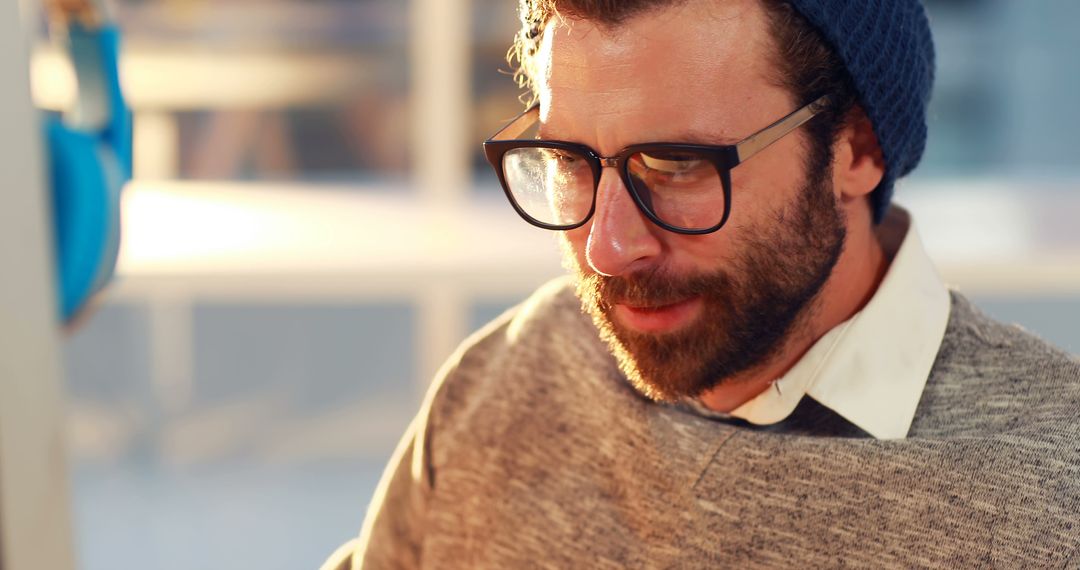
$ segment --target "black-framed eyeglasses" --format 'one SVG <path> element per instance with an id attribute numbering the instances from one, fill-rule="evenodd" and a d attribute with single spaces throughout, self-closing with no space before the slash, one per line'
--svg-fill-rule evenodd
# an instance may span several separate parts
<path id="1" fill-rule="evenodd" d="M 493 167 L 512 206 L 530 224 L 550 230 L 570 230 L 584 225 L 595 212 L 596 193 L 603 167 L 615 167 L 637 206 L 653 223 L 672 232 L 695 235 L 715 232 L 725 224 L 731 213 L 731 170 L 819 114 L 829 103 L 828 96 L 824 96 L 733 145 L 707 145 L 676 143 L 647 143 L 628 146 L 613 157 L 604 157 L 585 145 L 566 141 L 520 138 L 538 124 L 539 105 L 534 105 L 508 124 L 483 144 L 486 157 Z"/>

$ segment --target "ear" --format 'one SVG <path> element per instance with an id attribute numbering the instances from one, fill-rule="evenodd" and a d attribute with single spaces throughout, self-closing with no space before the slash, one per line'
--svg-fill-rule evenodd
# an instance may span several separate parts
<path id="1" fill-rule="evenodd" d="M 861 108 L 857 107 L 849 114 L 845 125 L 839 134 L 834 147 L 833 186 L 838 198 L 845 202 L 866 197 L 878 186 L 884 176 L 885 164 L 879 143 L 870 121 Z"/>

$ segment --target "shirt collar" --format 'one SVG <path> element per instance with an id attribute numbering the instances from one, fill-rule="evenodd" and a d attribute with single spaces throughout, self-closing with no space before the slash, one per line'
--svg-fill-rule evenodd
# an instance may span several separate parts
<path id="1" fill-rule="evenodd" d="M 926 252 L 909 214 L 895 205 L 877 231 L 887 254 L 892 260 L 884 278 L 871 299 L 863 309 L 825 334 L 790 370 L 771 387 L 728 414 L 762 426 L 777 423 L 791 414 L 805 394 L 878 439 L 896 439 L 906 437 L 945 332 L 951 306 L 950 295 Z"/>

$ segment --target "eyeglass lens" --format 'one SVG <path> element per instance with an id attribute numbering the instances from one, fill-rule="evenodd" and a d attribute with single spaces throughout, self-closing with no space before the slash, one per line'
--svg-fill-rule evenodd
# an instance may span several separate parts
<path id="1" fill-rule="evenodd" d="M 594 177 L 589 161 L 573 151 L 551 148 L 526 147 L 513 149 L 504 154 L 503 163 L 506 183 L 518 206 L 529 216 L 542 223 L 559 226 L 568 226 L 578 224 L 588 216 L 592 208 Z"/>
<path id="2" fill-rule="evenodd" d="M 651 150 L 633 154 L 628 157 L 626 168 L 632 188 L 646 209 L 665 224 L 689 230 L 708 229 L 719 223 L 723 216 L 725 196 L 720 174 L 710 158 L 690 151 L 676 150 Z M 541 147 L 525 147 L 508 150 L 502 159 L 506 184 L 516 203 L 528 216 L 541 223 L 556 226 L 572 226 L 582 223 L 592 210 L 595 178 L 589 159 L 571 150 Z"/>

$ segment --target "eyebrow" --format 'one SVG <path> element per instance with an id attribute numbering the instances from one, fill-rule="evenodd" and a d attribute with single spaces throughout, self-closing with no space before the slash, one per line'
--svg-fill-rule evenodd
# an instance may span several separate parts
<path id="1" fill-rule="evenodd" d="M 683 135 L 674 140 L 669 140 L 666 142 L 672 142 L 710 146 L 733 146 L 743 140 L 732 137 L 724 137 L 698 132 L 691 132 Z"/>

